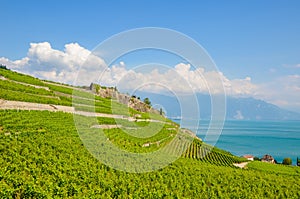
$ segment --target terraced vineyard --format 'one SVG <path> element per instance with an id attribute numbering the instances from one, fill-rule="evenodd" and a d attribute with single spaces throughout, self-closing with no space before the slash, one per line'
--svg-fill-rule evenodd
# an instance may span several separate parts
<path id="1" fill-rule="evenodd" d="M 118 102 L 114 99 L 101 98 L 101 97 L 94 95 L 91 91 L 84 89 L 56 83 L 45 81 L 40 80 L 36 78 L 18 73 L 8 70 L 0 69 L 0 99 L 27 102 L 46 104 L 70 106 L 74 107 L 76 111 L 95 112 L 100 113 L 113 114 L 117 114 L 126 116 L 130 116 L 139 115 L 139 119 L 149 119 L 154 117 L 158 120 L 166 120 L 166 119 L 156 114 L 150 113 L 143 113 L 130 108 L 126 105 Z"/>
<path id="2" fill-rule="evenodd" d="M 164 197 L 211 198 L 233 198 L 272 198 L 276 196 L 283 198 L 298 198 L 300 185 L 298 180 L 300 176 L 299 169 L 280 173 L 254 169 L 244 170 L 225 165 L 231 161 L 226 160 L 226 152 L 221 156 L 217 149 L 213 149 L 212 156 L 205 157 L 206 161 L 200 161 L 195 158 L 181 158 L 167 167 L 157 171 L 141 174 L 128 173 L 115 170 L 104 165 L 90 154 L 83 145 L 77 133 L 71 114 L 59 112 L 3 110 L 0 113 L 0 149 L 1 155 L 0 162 L 1 166 L 0 173 L 0 198 L 96 198 L 124 198 L 151 197 L 160 198 Z M 109 118 L 99 118 L 102 123 L 113 123 Z M 120 136 L 116 140 L 129 138 Z M 264 187 L 273 187 L 268 190 Z M 193 143 L 194 148 L 198 143 Z M 136 150 L 133 146 L 130 150 Z"/>
<path id="3" fill-rule="evenodd" d="M 250 163 L 247 169 L 235 168 L 233 164 L 244 160 L 225 151 L 210 146 L 198 139 L 194 139 L 189 146 L 183 139 L 192 139 L 191 135 L 179 129 L 179 125 L 154 113 L 141 113 L 115 101 L 95 96 L 90 92 L 77 88 L 75 97 L 79 105 L 77 110 L 82 110 L 95 104 L 88 99 L 94 98 L 97 112 L 104 113 L 103 117 L 98 116 L 93 120 L 86 116 L 57 111 L 25 110 L 0 110 L 0 198 L 300 198 L 300 169 L 296 167 L 281 166 L 258 162 Z M 161 150 L 166 146 L 170 146 L 167 152 L 172 155 L 180 148 L 186 148 L 179 159 L 164 168 L 149 173 L 128 173 L 110 168 L 94 157 L 89 151 L 80 137 L 74 122 L 75 117 L 79 117 L 88 133 L 89 132 L 103 131 L 107 140 L 122 149 L 130 152 L 145 153 Z M 62 104 L 71 108 L 72 101 L 70 97 L 73 87 L 43 81 L 24 75 L 0 69 L 0 98 L 7 100 L 13 100 L 55 105 Z M 114 102 L 121 117 L 107 117 L 110 112 Z M 141 115 L 135 119 L 133 115 Z"/>
<path id="4" fill-rule="evenodd" d="M 233 166 L 233 163 L 238 163 L 246 161 L 248 161 L 243 158 L 240 158 L 233 155 L 225 151 L 216 148 L 212 148 L 212 147 L 204 143 L 197 140 L 195 140 L 188 148 L 186 151 L 183 155 L 183 157 L 195 159 L 206 162 L 218 165 L 225 166 Z"/>

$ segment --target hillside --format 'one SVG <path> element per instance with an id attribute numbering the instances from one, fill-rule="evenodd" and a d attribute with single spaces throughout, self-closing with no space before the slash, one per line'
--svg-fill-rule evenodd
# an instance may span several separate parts
<path id="1" fill-rule="evenodd" d="M 160 131 L 154 136 L 143 136 L 146 137 L 151 137 L 151 139 L 142 139 L 138 140 L 138 147 L 135 147 L 137 151 L 141 150 L 144 151 L 150 148 L 155 148 L 153 143 L 159 143 L 160 147 L 170 142 L 173 135 L 185 132 L 180 129 L 178 125 L 170 120 L 158 114 L 158 112 L 149 108 L 142 108 L 142 105 L 137 106 L 136 104 L 144 104 L 135 98 L 117 92 L 115 88 L 110 89 L 101 87 L 93 83 L 91 88 L 86 87 L 85 89 L 44 81 L 25 75 L 20 74 L 7 70 L 1 70 L 0 74 L 2 77 L 0 81 L 1 97 L 0 109 L 34 110 L 59 111 L 75 114 L 74 119 L 80 116 L 75 115 L 90 116 L 95 114 L 97 118 L 97 125 L 94 124 L 93 118 L 84 119 L 83 128 L 88 128 L 92 129 L 97 128 L 108 130 L 110 131 L 108 138 L 123 134 L 123 130 L 131 135 L 137 134 L 139 129 L 148 133 L 154 132 L 156 130 Z M 201 140 L 194 135 L 195 141 L 183 154 L 183 156 L 206 160 L 206 155 L 212 148 L 208 145 L 203 145 Z M 229 165 L 240 160 L 227 152 L 219 150 L 213 149 L 210 155 L 218 158 L 219 154 L 224 157 L 225 164 Z M 144 145 L 151 145 L 151 147 L 140 147 Z M 131 150 L 132 146 L 123 147 Z M 118 141 L 126 138 L 120 137 Z M 97 89 L 93 88 L 96 86 L 100 87 Z M 84 123 L 91 123 L 89 126 Z M 175 148 L 180 147 L 179 143 Z M 174 146 L 176 144 L 173 138 Z M 144 112 L 140 112 L 141 108 Z M 134 146 L 136 143 L 132 143 Z"/>
<path id="2" fill-rule="evenodd" d="M 175 123 L 161 116 L 154 111 L 141 112 L 112 98 L 104 98 L 82 88 L 78 88 L 40 80 L 32 77 L 5 70 L 0 70 L 0 119 L 0 149 L 1 153 L 0 164 L 0 198 L 7 198 L 275 198 L 299 198 L 299 180 L 300 172 L 299 168 L 292 168 L 278 165 L 264 170 L 262 166 L 253 164 L 246 169 L 235 168 L 232 163 L 246 161 L 223 150 L 211 147 L 198 139 L 193 139 L 187 131 L 183 130 Z M 109 156 L 95 156 L 94 150 L 105 154 L 111 151 L 101 150 L 101 144 L 91 148 L 84 136 L 88 134 L 97 135 L 105 134 L 106 140 L 126 151 L 143 154 L 158 151 L 169 145 L 167 153 L 171 155 L 178 151 L 183 153 L 180 158 L 164 168 L 147 173 L 124 172 L 105 165 L 100 157 L 111 157 Z M 191 144 L 183 152 L 181 148 L 186 138 L 192 140 Z M 78 118 L 82 121 L 79 126 L 74 123 Z M 151 165 L 144 164 L 148 170 Z M 94 143 L 95 138 L 87 141 Z M 92 113 L 95 109 L 96 115 Z M 82 134 L 80 128 L 84 129 Z"/>

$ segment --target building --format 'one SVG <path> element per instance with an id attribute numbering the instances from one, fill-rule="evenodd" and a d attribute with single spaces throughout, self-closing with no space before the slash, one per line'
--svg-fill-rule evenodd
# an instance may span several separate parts
<path id="1" fill-rule="evenodd" d="M 247 160 L 254 161 L 254 156 L 252 155 L 244 155 L 243 157 L 247 159 Z"/>
<path id="2" fill-rule="evenodd" d="M 274 163 L 275 165 L 275 159 L 270 155 L 267 154 L 263 156 L 261 160 L 263 162 Z"/>

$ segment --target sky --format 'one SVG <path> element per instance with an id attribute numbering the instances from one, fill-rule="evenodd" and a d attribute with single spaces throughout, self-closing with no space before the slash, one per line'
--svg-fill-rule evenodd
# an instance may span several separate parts
<path id="1" fill-rule="evenodd" d="M 202 46 L 213 60 L 219 70 L 214 72 L 205 70 L 198 65 L 196 70 L 183 60 L 167 53 L 163 53 L 147 51 L 125 55 L 117 60 L 104 75 L 103 82 L 112 85 L 121 82 L 126 82 L 132 86 L 162 79 L 166 80 L 162 84 L 173 85 L 167 89 L 183 90 L 173 81 L 177 74 L 181 74 L 196 92 L 207 92 L 203 78 L 208 82 L 214 82 L 217 77 L 222 79 L 227 95 L 258 98 L 277 105 L 283 108 L 300 112 L 300 1 L 267 1 L 254 0 L 250 1 L 169 1 L 148 0 L 140 1 L 136 0 L 124 1 L 119 0 L 103 1 L 46 1 L 27 1 L 1 0 L 0 22 L 2 29 L 0 36 L 0 64 L 4 64 L 12 69 L 33 75 L 41 78 L 68 83 L 72 83 L 76 77 L 78 67 L 100 43 L 114 35 L 131 29 L 147 27 L 157 27 L 171 29 L 186 35 Z M 141 67 L 148 73 L 141 73 L 133 68 L 141 64 L 146 64 L 151 62 L 162 63 L 161 67 L 165 71 L 156 71 L 154 66 Z M 103 68 L 108 67 L 105 58 L 100 56 L 92 59 L 92 63 Z M 131 81 L 133 76 L 139 80 Z"/>

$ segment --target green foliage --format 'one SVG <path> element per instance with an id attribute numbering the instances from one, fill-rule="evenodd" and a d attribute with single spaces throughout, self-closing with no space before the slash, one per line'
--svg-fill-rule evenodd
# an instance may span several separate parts
<path id="1" fill-rule="evenodd" d="M 244 158 L 240 158 L 231 154 L 230 153 L 217 148 L 213 148 L 210 146 L 200 141 L 195 140 L 190 146 L 184 154 L 183 156 L 187 158 L 191 158 L 210 163 L 223 166 L 232 166 L 233 168 L 233 163 L 245 162 L 246 161 Z"/>
<path id="2" fill-rule="evenodd" d="M 208 161 L 201 161 L 191 158 L 181 158 L 167 167 L 157 171 L 141 174 L 121 172 L 107 167 L 93 157 L 84 147 L 74 127 L 72 115 L 68 113 L 40 111 L 0 111 L 0 166 L 0 198 L 120 198 L 240 198 L 300 198 L 299 172 L 289 171 L 288 175 L 280 173 L 251 169 L 245 170 L 213 164 Z M 103 123 L 114 123 L 112 118 L 98 118 Z M 282 168 L 293 168 L 286 166 Z"/>
<path id="3" fill-rule="evenodd" d="M 160 110 L 160 115 L 163 115 L 163 111 L 161 107 Z"/>
<path id="4" fill-rule="evenodd" d="M 110 168 L 94 158 L 84 146 L 76 130 L 72 114 L 58 112 L 34 111 L 0 110 L 0 198 L 300 198 L 299 167 L 271 164 L 254 161 L 248 164 L 248 169 L 233 168 L 232 163 L 246 161 L 220 149 L 211 147 L 196 138 L 177 161 L 160 170 L 142 174 L 121 172 Z M 180 134 L 179 139 L 188 136 L 180 131 L 178 125 L 158 114 L 150 113 L 141 113 L 115 101 L 108 99 L 104 99 L 82 90 L 75 90 L 71 87 L 66 85 L 60 85 L 42 81 L 32 77 L 5 70 L 0 70 L 0 75 L 14 81 L 0 81 L 0 98 L 4 99 L 51 104 L 61 104 L 70 106 L 74 102 L 77 110 L 85 110 L 117 114 L 128 116 L 140 115 L 139 119 L 133 121 L 103 117 L 96 118 L 98 122 L 90 121 L 87 117 L 79 116 L 86 124 L 88 132 L 95 123 L 100 124 L 114 125 L 119 124 L 118 128 L 106 129 L 104 131 L 108 139 L 122 149 L 133 152 L 146 153 L 158 150 L 172 141 L 175 134 Z M 35 87 L 31 85 L 46 86 L 49 90 Z M 178 148 L 178 142 L 173 142 L 174 149 Z M 153 132 L 157 132 L 151 136 L 141 137 Z M 151 143 L 150 147 L 142 147 L 146 143 Z M 153 122 L 149 119 L 161 121 Z M 75 96 L 72 101 L 71 95 Z"/>
<path id="5" fill-rule="evenodd" d="M 254 159 L 256 161 L 260 161 L 260 158 L 255 156 Z"/>
<path id="6" fill-rule="evenodd" d="M 129 151 L 137 153 L 154 151 L 159 149 L 164 146 L 172 139 L 172 135 L 177 133 L 176 130 L 168 130 L 164 125 L 156 123 L 151 123 L 151 124 L 144 122 L 136 122 L 132 123 L 132 122 L 123 121 L 123 122 L 119 120 L 115 123 L 122 125 L 123 128 L 105 129 L 104 131 L 107 136 L 114 144 L 123 149 Z M 150 143 L 150 147 L 142 147 L 146 143 Z M 152 136 L 148 137 L 147 134 L 155 134 Z M 130 129 L 126 128 L 130 127 Z"/>
<path id="7" fill-rule="evenodd" d="M 7 90 L 16 91 L 28 94 L 46 95 L 50 96 L 54 96 L 53 92 L 46 90 L 42 88 L 36 88 L 32 86 L 20 84 L 15 82 L 4 80 L 0 80 L 0 88 L 3 89 Z"/>
<path id="8" fill-rule="evenodd" d="M 280 174 L 283 175 L 292 176 L 296 176 L 300 177 L 300 168 L 292 166 L 283 165 L 279 164 L 275 164 L 263 162 L 257 161 L 252 161 L 247 165 L 248 169 L 260 171 L 268 173 Z"/>
<path id="9" fill-rule="evenodd" d="M 6 70 L 10 70 L 5 66 L 7 65 L 0 64 L 0 69 Z"/>
<path id="10" fill-rule="evenodd" d="M 292 159 L 290 158 L 284 158 L 282 164 L 287 165 L 292 165 Z"/>
<path id="11" fill-rule="evenodd" d="M 31 76 L 15 72 L 8 70 L 0 70 L 0 75 L 4 76 L 4 77 L 14 81 L 26 83 L 35 85 L 44 86 L 45 86 L 44 82 L 43 82 L 40 80 Z"/>
<path id="12" fill-rule="evenodd" d="M 58 92 L 65 94 L 67 94 L 72 95 L 73 93 L 73 89 L 69 87 L 58 85 L 56 85 L 51 83 L 47 83 L 47 87 L 53 91 Z"/>
<path id="13" fill-rule="evenodd" d="M 23 101 L 28 102 L 32 102 L 45 104 L 49 104 L 62 105 L 71 106 L 71 101 L 70 103 L 69 99 L 61 97 L 55 97 L 51 96 L 51 97 L 46 96 L 42 96 L 34 94 L 26 93 L 18 91 L 15 91 L 3 89 L 0 86 L 0 98 L 8 100 Z"/>
<path id="14" fill-rule="evenodd" d="M 2 99 L 18 101 L 31 102 L 37 103 L 48 104 L 71 106 L 73 105 L 78 111 L 96 112 L 100 113 L 115 114 L 127 116 L 132 116 L 136 114 L 140 114 L 142 116 L 141 119 L 149 118 L 146 113 L 141 113 L 135 110 L 117 102 L 110 99 L 106 99 L 95 95 L 87 91 L 73 87 L 59 84 L 51 82 L 44 82 L 40 80 L 27 75 L 20 74 L 12 71 L 0 70 L 0 74 L 7 78 L 9 80 L 0 80 L 0 98 Z M 38 86 L 42 88 L 36 87 Z"/>
<path id="15" fill-rule="evenodd" d="M 83 89 L 73 87 L 47 81 L 42 81 L 36 78 L 11 71 L 4 70 L 0 70 L 0 74 L 9 80 L 0 80 L 0 98 L 8 100 L 31 102 L 47 104 L 62 105 L 70 106 L 74 105 L 77 110 L 82 111 L 93 112 L 95 111 L 99 113 L 116 114 L 120 115 L 129 116 L 140 115 L 139 119 L 153 119 L 148 113 L 142 113 L 135 110 L 126 106 L 128 105 L 121 104 L 115 101 L 110 99 L 106 99 L 95 95 Z M 150 106 L 151 104 L 150 100 L 146 97 L 145 102 Z M 100 85 L 94 84 L 96 85 L 96 89 L 100 89 Z M 154 117 L 157 117 L 155 113 Z"/>
<path id="16" fill-rule="evenodd" d="M 149 98 L 145 98 L 144 101 L 145 104 L 149 106 L 151 106 L 151 102 Z"/>
<path id="17" fill-rule="evenodd" d="M 0 98 L 9 100 L 40 103 L 71 106 L 71 99 L 64 96 L 58 95 L 55 94 L 55 91 L 61 87 L 46 83 L 47 84 L 36 78 L 26 75 L 18 73 L 12 71 L 0 70 L 0 74 L 9 80 L 0 80 Z"/>
<path id="18" fill-rule="evenodd" d="M 99 86 L 101 85 L 95 84 L 95 87 L 96 93 L 99 93 L 101 87 Z"/>

